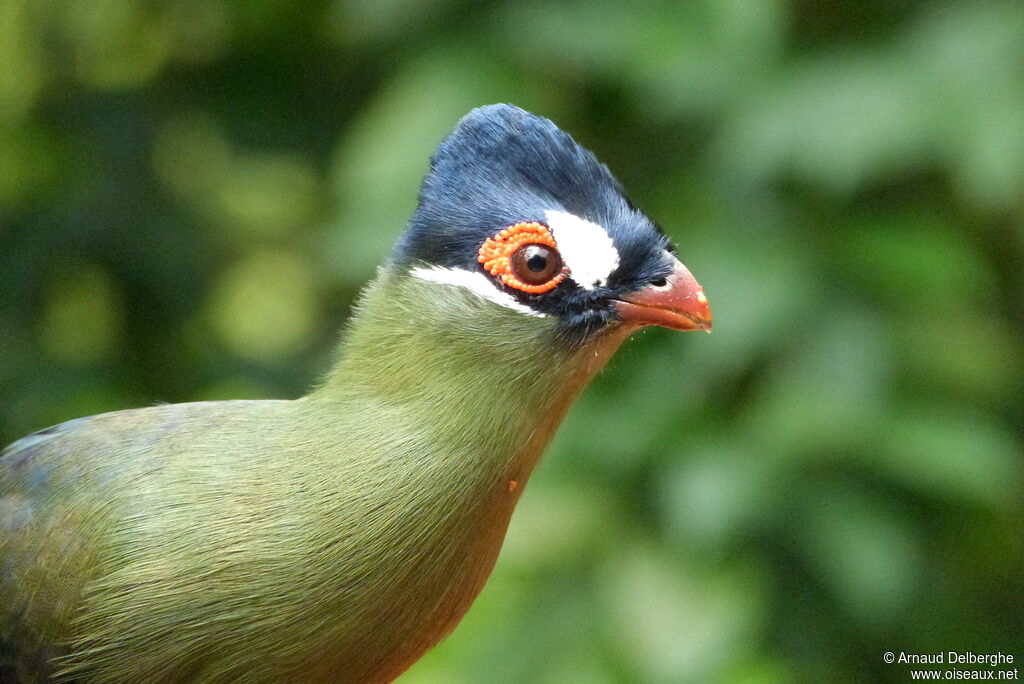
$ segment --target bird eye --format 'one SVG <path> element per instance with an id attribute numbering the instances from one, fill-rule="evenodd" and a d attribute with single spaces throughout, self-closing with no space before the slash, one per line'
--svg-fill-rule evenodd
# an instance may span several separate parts
<path id="1" fill-rule="evenodd" d="M 557 252 L 545 245 L 539 244 L 530 244 L 520 248 L 513 253 L 510 266 L 513 274 L 520 280 L 529 285 L 541 285 L 547 282 L 560 273 L 562 266 L 561 258 Z"/>
<path id="2" fill-rule="evenodd" d="M 568 272 L 564 266 L 554 239 L 547 227 L 537 222 L 525 222 L 509 226 L 484 242 L 479 251 L 478 260 L 489 273 L 500 278 L 503 284 L 530 294 L 539 294 L 555 288 L 566 276 Z"/>

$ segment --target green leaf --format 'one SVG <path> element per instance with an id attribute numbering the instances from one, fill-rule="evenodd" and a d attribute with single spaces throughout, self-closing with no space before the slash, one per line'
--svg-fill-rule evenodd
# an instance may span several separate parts
<path id="1" fill-rule="evenodd" d="M 816 483 L 813 488 L 800 493 L 808 508 L 799 516 L 798 538 L 802 538 L 805 551 L 820 580 L 832 588 L 838 598 L 852 616 L 869 624 L 892 622 L 913 605 L 912 591 L 925 567 L 919 541 L 898 512 L 873 495 L 846 487 L 827 487 Z"/>
<path id="2" fill-rule="evenodd" d="M 892 416 L 886 425 L 876 449 L 867 455 L 870 463 L 881 472 L 925 494 L 954 503 L 964 503 L 1008 511 L 1020 507 L 1024 485 L 1024 443 L 993 418 L 954 404 L 944 405 L 917 404 L 903 409 Z"/>

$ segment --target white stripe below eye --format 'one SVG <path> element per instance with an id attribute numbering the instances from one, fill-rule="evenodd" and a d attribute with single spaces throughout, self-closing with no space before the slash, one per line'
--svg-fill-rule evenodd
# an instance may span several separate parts
<path id="1" fill-rule="evenodd" d="M 433 267 L 431 268 L 417 267 L 410 270 L 411 275 L 426 281 L 458 286 L 466 289 L 483 298 L 507 308 L 518 312 L 537 317 L 547 317 L 544 313 L 538 312 L 523 304 L 510 295 L 498 289 L 494 281 L 482 273 L 456 268 Z"/>
<path id="2" fill-rule="evenodd" d="M 606 285 L 609 277 L 619 265 L 619 254 L 605 227 L 567 212 L 548 210 L 546 214 L 548 226 L 557 242 L 559 251 L 563 260 L 570 272 L 570 277 L 582 288 L 588 290 L 601 285 Z"/>

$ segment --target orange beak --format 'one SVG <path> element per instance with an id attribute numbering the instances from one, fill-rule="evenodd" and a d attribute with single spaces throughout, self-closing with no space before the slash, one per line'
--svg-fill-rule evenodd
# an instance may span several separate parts
<path id="1" fill-rule="evenodd" d="M 678 330 L 701 330 L 711 332 L 712 318 L 708 303 L 702 288 L 685 266 L 677 260 L 672 274 L 668 276 L 666 285 L 659 287 L 649 285 L 641 290 L 618 297 L 615 302 L 619 315 L 625 323 L 638 326 L 656 325 Z"/>

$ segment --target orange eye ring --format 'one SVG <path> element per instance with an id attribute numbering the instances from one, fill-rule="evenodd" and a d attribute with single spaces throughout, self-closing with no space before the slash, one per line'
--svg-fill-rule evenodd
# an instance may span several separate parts
<path id="1" fill-rule="evenodd" d="M 537 222 L 523 222 L 511 225 L 485 241 L 478 252 L 478 260 L 491 275 L 499 277 L 505 285 L 530 294 L 540 294 L 554 289 L 567 275 L 566 268 L 560 268 L 555 275 L 543 283 L 529 284 L 515 274 L 512 263 L 513 255 L 522 248 L 531 245 L 542 245 L 549 248 L 559 260 L 557 244 L 547 227 Z"/>

